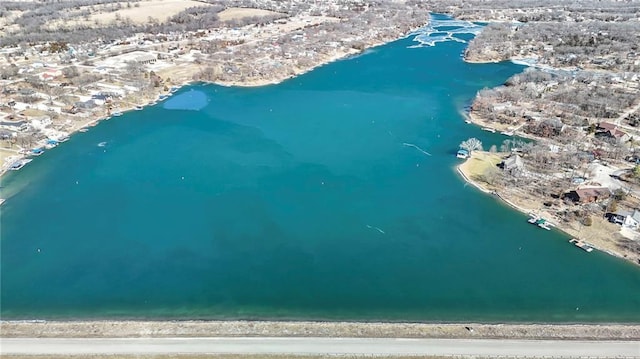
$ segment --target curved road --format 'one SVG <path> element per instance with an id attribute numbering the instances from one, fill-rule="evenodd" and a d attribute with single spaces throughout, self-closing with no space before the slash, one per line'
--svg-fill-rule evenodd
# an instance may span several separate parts
<path id="1" fill-rule="evenodd" d="M 605 357 L 640 358 L 640 341 L 573 341 L 551 340 L 499 340 L 477 339 L 400 339 L 378 338 L 270 338 L 266 337 L 244 338 L 218 338 L 0 338 L 0 353 L 30 355 L 39 354 L 60 355 L 123 354 L 236 354 L 361 355 L 412 355 L 471 356 L 548 357 Z"/>

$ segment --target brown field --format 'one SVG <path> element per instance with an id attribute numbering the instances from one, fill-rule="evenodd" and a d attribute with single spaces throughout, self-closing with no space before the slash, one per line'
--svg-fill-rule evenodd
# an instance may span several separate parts
<path id="1" fill-rule="evenodd" d="M 17 155 L 16 151 L 11 150 L 3 149 L 0 148 L 0 165 L 3 164 L 8 157 L 15 156 Z M 5 145 L 6 141 L 5 142 L 4 140 L 2 145 Z"/>
<path id="2" fill-rule="evenodd" d="M 149 0 L 136 3 L 139 7 L 131 6 L 129 9 L 126 2 L 122 2 L 123 9 L 115 11 L 111 11 L 95 6 L 101 11 L 84 18 L 80 18 L 70 21 L 55 21 L 50 23 L 48 27 L 53 29 L 63 27 L 70 27 L 79 25 L 90 26 L 99 26 L 109 24 L 116 21 L 116 16 L 122 19 L 127 19 L 136 24 L 142 24 L 147 22 L 152 18 L 162 22 L 188 8 L 199 6 L 209 6 L 205 3 L 191 0 Z"/>
<path id="3" fill-rule="evenodd" d="M 257 16 L 258 17 L 272 15 L 281 15 L 280 13 L 267 10 L 258 9 L 250 8 L 228 8 L 218 13 L 219 17 L 221 21 L 227 21 L 235 19 L 241 19 L 241 18 Z"/>

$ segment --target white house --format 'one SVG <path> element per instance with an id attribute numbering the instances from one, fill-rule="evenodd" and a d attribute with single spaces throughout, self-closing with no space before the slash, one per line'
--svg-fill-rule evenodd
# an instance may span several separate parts
<path id="1" fill-rule="evenodd" d="M 627 215 L 624 219 L 622 226 L 633 230 L 637 230 L 640 226 L 640 211 L 637 209 L 633 209 L 635 210 L 631 213 L 627 214 Z"/>
<path id="2" fill-rule="evenodd" d="M 51 118 L 48 116 L 42 116 L 31 120 L 31 126 L 35 129 L 42 130 L 51 124 Z"/>

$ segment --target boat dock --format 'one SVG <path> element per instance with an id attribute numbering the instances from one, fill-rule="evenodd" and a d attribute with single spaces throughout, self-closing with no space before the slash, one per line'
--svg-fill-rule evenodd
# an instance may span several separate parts
<path id="1" fill-rule="evenodd" d="M 22 159 L 15 161 L 9 168 L 9 170 L 13 170 L 15 171 L 19 170 L 27 164 L 33 160 L 30 159 Z"/>
<path id="2" fill-rule="evenodd" d="M 535 214 L 531 213 L 528 215 L 532 218 L 527 219 L 528 223 L 536 225 L 540 228 L 547 230 L 552 230 L 550 229 L 555 225 L 545 219 Z"/>
<path id="3" fill-rule="evenodd" d="M 574 238 L 568 241 L 573 244 L 577 247 L 587 252 L 591 252 L 593 251 L 593 247 L 592 247 L 581 240 Z"/>

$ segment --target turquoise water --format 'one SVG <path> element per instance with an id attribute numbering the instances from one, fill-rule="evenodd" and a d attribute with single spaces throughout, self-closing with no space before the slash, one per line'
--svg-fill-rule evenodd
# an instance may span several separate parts
<path id="1" fill-rule="evenodd" d="M 46 153 L 16 173 L 3 176 L 2 197 L 10 197 L 1 210 L 1 313 L 3 318 L 261 318 L 438 321 L 477 321 L 640 322 L 640 269 L 597 251 L 588 255 L 568 243 L 566 237 L 527 225 L 525 217 L 465 184 L 455 172 L 457 144 L 476 136 L 488 146 L 504 138 L 465 124 L 459 113 L 479 89 L 497 85 L 523 68 L 512 64 L 465 64 L 460 56 L 466 44 L 451 41 L 415 48 L 411 37 L 372 50 L 358 57 L 333 63 L 281 84 L 259 88 L 232 88 L 209 85 L 189 85 L 166 102 L 107 121 Z"/>

